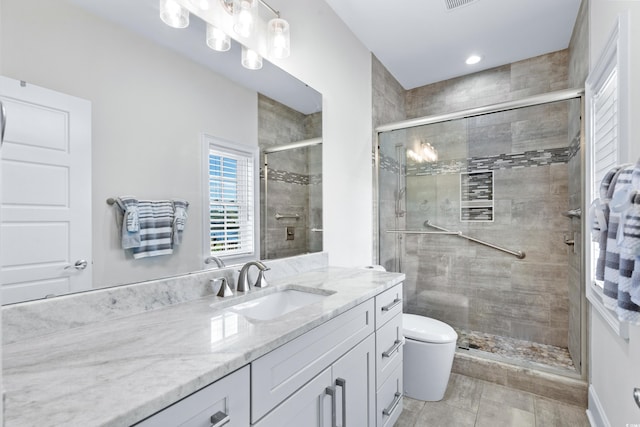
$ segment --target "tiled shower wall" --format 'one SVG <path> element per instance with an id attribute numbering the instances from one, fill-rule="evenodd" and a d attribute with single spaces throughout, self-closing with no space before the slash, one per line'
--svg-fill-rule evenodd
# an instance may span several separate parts
<path id="1" fill-rule="evenodd" d="M 380 263 L 393 270 L 397 260 L 395 248 L 398 243 L 406 252 L 401 254 L 403 271 L 407 273 L 405 310 L 438 318 L 457 326 L 566 347 L 568 342 L 569 308 L 567 256 L 569 251 L 563 240 L 571 225 L 560 213 L 569 208 L 568 164 L 576 155 L 575 141 L 567 123 L 572 108 L 563 103 L 486 116 L 404 131 L 396 131 L 382 136 L 393 140 L 380 142 L 385 155 L 380 172 Z M 569 51 L 563 50 L 490 70 L 407 91 L 403 107 L 397 106 L 396 111 L 406 111 L 406 119 L 455 111 L 567 88 Z M 460 171 L 488 168 L 494 169 L 495 201 L 495 220 L 489 223 L 460 223 L 459 218 Z M 396 162 L 396 143 L 404 144 L 420 138 L 425 139 L 439 150 L 439 158 L 432 175 L 423 164 L 413 170 L 411 163 L 401 178 L 401 188 L 406 187 L 407 201 L 396 202 L 398 171 L 403 166 Z M 399 243 L 396 235 L 384 233 L 386 229 L 401 228 L 425 230 L 423 223 L 427 218 L 436 224 L 527 253 L 526 259 L 522 260 L 453 236 L 407 235 Z M 375 76 L 385 75 L 374 70 L 374 86 L 387 84 Z M 385 105 L 374 98 L 374 107 Z M 374 95 L 387 92 L 374 89 Z"/>
<path id="2" fill-rule="evenodd" d="M 268 203 L 266 216 L 264 207 L 265 201 L 264 158 L 262 151 L 266 148 L 313 138 L 320 137 L 322 128 L 322 113 L 306 115 L 294 110 L 267 97 L 259 94 L 258 99 L 259 144 L 261 152 L 260 162 L 261 200 L 261 259 L 271 259 L 292 256 L 322 250 L 322 233 L 311 229 L 322 229 L 322 147 L 318 146 L 290 150 L 268 154 Z M 276 213 L 285 214 L 298 214 L 300 219 L 290 218 L 275 219 Z M 294 240 L 287 240 L 286 227 L 293 227 L 295 235 Z"/>

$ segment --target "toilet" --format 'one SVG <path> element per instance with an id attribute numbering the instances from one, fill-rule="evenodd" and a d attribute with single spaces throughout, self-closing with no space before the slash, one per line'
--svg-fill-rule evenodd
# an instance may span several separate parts
<path id="1" fill-rule="evenodd" d="M 422 401 L 440 401 L 444 396 L 450 375 L 456 347 L 457 334 L 451 326 L 438 320 L 422 316 L 403 313 L 403 331 L 405 339 L 403 362 L 403 379 L 405 396 Z"/>

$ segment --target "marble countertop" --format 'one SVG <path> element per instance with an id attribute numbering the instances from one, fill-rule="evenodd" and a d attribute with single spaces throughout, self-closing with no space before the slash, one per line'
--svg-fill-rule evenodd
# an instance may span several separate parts
<path id="1" fill-rule="evenodd" d="M 5 413 L 5 426 L 128 426 L 145 418 L 243 366 L 285 343 L 402 281 L 405 275 L 368 270 L 328 267 L 271 282 L 269 287 L 225 299 L 210 296 L 145 312 L 27 339 L 3 346 L 3 386 L 6 392 Z M 256 321 L 227 310 L 230 305 L 267 294 L 286 287 L 304 287 L 333 292 L 321 301 L 269 321 Z"/>

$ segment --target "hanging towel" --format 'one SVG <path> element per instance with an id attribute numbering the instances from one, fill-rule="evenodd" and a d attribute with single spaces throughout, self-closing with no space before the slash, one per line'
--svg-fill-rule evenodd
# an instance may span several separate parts
<path id="1" fill-rule="evenodd" d="M 640 306 L 640 158 L 635 166 L 632 175 L 632 191 L 629 197 L 629 202 L 630 206 L 627 211 L 623 232 L 623 240 L 622 245 L 624 249 L 628 251 L 630 255 L 635 257 L 635 267 L 628 290 L 631 302 Z"/>
<path id="2" fill-rule="evenodd" d="M 620 219 L 620 212 L 614 211 L 609 203 L 609 216 L 607 228 L 606 253 L 605 257 L 604 274 L 603 302 L 606 307 L 615 311 L 617 306 L 618 298 L 618 290 L 620 278 L 620 249 L 617 243 L 617 236 Z M 614 177 L 609 187 L 607 201 L 609 202 L 616 196 L 616 192 L 625 191 L 631 180 L 632 167 L 625 166 L 620 168 Z"/>
<path id="3" fill-rule="evenodd" d="M 187 211 L 188 205 L 189 205 L 187 201 L 177 199 L 173 200 L 174 212 L 174 221 L 172 231 L 172 239 L 174 244 L 178 245 L 182 243 L 182 238 L 184 230 L 186 226 L 186 221 L 188 216 Z"/>
<path id="4" fill-rule="evenodd" d="M 141 242 L 138 208 L 138 200 L 133 196 L 121 196 L 116 199 L 116 203 L 122 215 L 121 234 L 121 245 L 123 249 L 129 249 L 139 247 Z"/>
<path id="5" fill-rule="evenodd" d="M 173 243 L 172 236 L 173 232 L 174 214 L 173 203 L 169 200 L 160 200 L 156 201 L 146 200 L 140 200 L 138 204 L 138 210 L 140 234 L 141 241 L 138 247 L 133 248 L 133 257 L 137 259 L 154 256 L 165 255 L 173 253 Z"/>
<path id="6" fill-rule="evenodd" d="M 616 167 L 607 172 L 602 181 L 599 190 L 600 198 L 595 200 L 591 205 L 589 219 L 591 224 L 592 236 L 592 240 L 599 243 L 599 253 L 596 264 L 595 280 L 599 282 L 604 282 L 607 241 L 607 230 L 609 219 L 609 208 L 608 201 L 611 197 L 614 188 L 612 184 L 618 173 L 621 167 Z"/>

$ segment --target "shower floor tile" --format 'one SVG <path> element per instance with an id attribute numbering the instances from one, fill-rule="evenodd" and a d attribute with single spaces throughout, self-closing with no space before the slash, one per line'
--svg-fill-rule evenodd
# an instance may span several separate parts
<path id="1" fill-rule="evenodd" d="M 523 362 L 543 367 L 550 367 L 574 372 L 576 371 L 571 357 L 567 348 L 563 348 L 551 345 L 542 344 L 513 338 L 500 336 L 474 331 L 456 330 L 459 336 L 459 343 L 468 343 L 469 349 L 495 354 L 507 361 Z"/>

